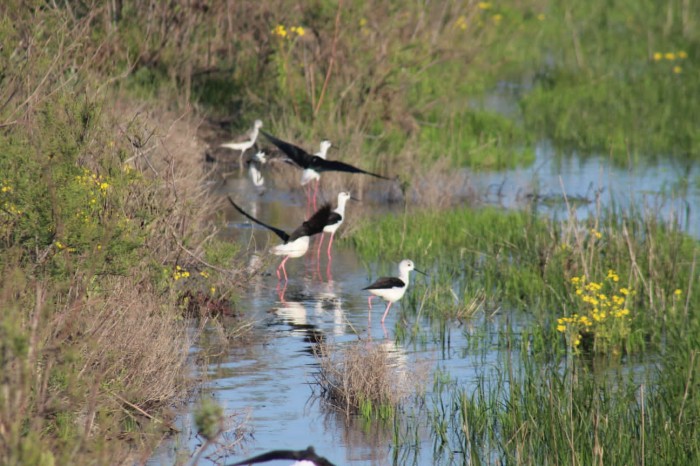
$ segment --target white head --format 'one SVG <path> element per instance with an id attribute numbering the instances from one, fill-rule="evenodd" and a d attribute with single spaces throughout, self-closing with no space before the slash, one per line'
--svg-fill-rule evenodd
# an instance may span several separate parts
<path id="1" fill-rule="evenodd" d="M 254 128 L 257 129 L 261 128 L 263 126 L 263 122 L 259 119 L 256 119 L 254 123 Z"/>
<path id="2" fill-rule="evenodd" d="M 332 145 L 332 143 L 331 142 L 327 140 L 323 140 L 320 144 L 320 150 L 318 154 L 318 156 L 325 159 L 328 151 Z"/>
<path id="3" fill-rule="evenodd" d="M 351 196 L 349 192 L 340 192 L 338 195 L 338 206 L 344 206 L 347 201 L 351 198 Z"/>
<path id="4" fill-rule="evenodd" d="M 415 269 L 414 263 L 410 260 L 409 259 L 405 259 L 399 263 L 399 271 L 401 275 L 406 275 L 411 271 Z"/>

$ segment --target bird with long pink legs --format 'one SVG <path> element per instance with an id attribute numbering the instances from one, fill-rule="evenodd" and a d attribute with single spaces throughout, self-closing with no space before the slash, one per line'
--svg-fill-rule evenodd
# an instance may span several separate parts
<path id="1" fill-rule="evenodd" d="M 409 284 L 409 276 L 411 271 L 415 271 L 424 275 L 428 274 L 415 268 L 414 264 L 411 260 L 405 259 L 399 263 L 399 277 L 382 277 L 363 289 L 369 291 L 371 294 L 368 299 L 369 310 L 368 317 L 368 322 L 371 322 L 372 300 L 376 295 L 388 302 L 387 306 L 381 320 L 382 325 L 383 324 L 392 304 L 403 297 Z"/>
<path id="2" fill-rule="evenodd" d="M 343 223 L 345 218 L 345 208 L 348 200 L 358 200 L 351 196 L 349 192 L 339 192 L 338 196 L 337 207 L 331 213 L 328 220 L 328 224 L 324 227 L 318 244 L 317 257 L 320 257 L 320 252 L 323 242 L 325 233 L 330 233 L 330 239 L 327 250 L 329 261 L 331 260 L 331 249 L 335 233 Z"/>
<path id="3" fill-rule="evenodd" d="M 327 225 L 331 210 L 330 204 L 325 204 L 312 215 L 308 220 L 304 222 L 290 234 L 282 230 L 267 224 L 255 218 L 246 212 L 231 199 L 230 195 L 228 199 L 235 209 L 250 220 L 270 230 L 283 240 L 283 244 L 271 248 L 271 252 L 276 255 L 284 256 L 284 258 L 276 270 L 278 279 L 281 280 L 280 271 L 281 269 L 284 275 L 285 283 L 288 279 L 285 264 L 288 259 L 302 257 L 308 250 L 311 236 L 322 232 L 324 227 Z"/>
<path id="4" fill-rule="evenodd" d="M 358 168 L 346 163 L 334 160 L 328 160 L 324 157 L 317 155 L 311 155 L 303 149 L 293 144 L 281 140 L 261 130 L 260 132 L 288 157 L 291 161 L 304 171 L 302 175 L 301 185 L 304 185 L 313 179 L 317 181 L 316 187 L 314 191 L 313 202 L 315 207 L 318 184 L 321 173 L 327 171 L 337 171 L 360 174 L 364 174 L 386 180 L 390 180 L 390 178 Z M 323 142 L 321 147 L 323 150 Z M 330 142 L 327 146 L 330 147 Z"/>

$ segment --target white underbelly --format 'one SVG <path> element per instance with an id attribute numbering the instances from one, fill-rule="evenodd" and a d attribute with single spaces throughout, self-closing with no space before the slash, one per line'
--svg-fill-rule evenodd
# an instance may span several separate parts
<path id="1" fill-rule="evenodd" d="M 273 254 L 287 256 L 294 258 L 300 257 L 304 255 L 307 251 L 309 247 L 309 236 L 304 236 L 293 241 L 285 244 L 276 246 L 271 250 Z"/>
<path id="2" fill-rule="evenodd" d="M 397 301 L 401 299 L 405 292 L 406 288 L 393 288 L 381 289 L 367 290 L 371 293 L 387 301 L 393 302 Z"/>

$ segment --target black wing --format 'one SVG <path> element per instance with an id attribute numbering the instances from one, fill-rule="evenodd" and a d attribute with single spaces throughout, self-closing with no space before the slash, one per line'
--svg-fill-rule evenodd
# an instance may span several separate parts
<path id="1" fill-rule="evenodd" d="M 331 462 L 324 458 L 317 455 L 312 447 L 308 447 L 307 449 L 298 451 L 294 450 L 274 450 L 227 466 L 241 466 L 277 460 L 304 460 L 311 461 L 319 466 L 334 466 Z"/>
<path id="2" fill-rule="evenodd" d="M 328 219 L 327 226 L 332 225 L 334 225 L 342 221 L 342 216 L 338 213 L 334 211 L 332 212 L 331 212 Z"/>
<path id="3" fill-rule="evenodd" d="M 331 206 L 328 202 L 320 208 L 306 221 L 290 235 L 290 241 L 292 241 L 303 236 L 311 236 L 322 232 L 324 227 L 328 225 L 328 220 L 332 212 L 331 210 Z"/>
<path id="4" fill-rule="evenodd" d="M 284 231 L 280 229 L 271 226 L 253 217 L 247 213 L 239 206 L 234 202 L 230 196 L 228 196 L 228 199 L 235 209 L 248 218 L 252 221 L 272 231 L 278 236 L 286 243 L 290 240 L 290 235 Z"/>
<path id="5" fill-rule="evenodd" d="M 364 290 L 379 289 L 383 289 L 400 288 L 405 286 L 405 283 L 400 279 L 396 277 L 381 277 L 372 284 L 362 289 Z"/>
<path id="6" fill-rule="evenodd" d="M 390 178 L 364 170 L 342 162 L 333 160 L 325 160 L 317 156 L 311 156 L 312 162 L 309 166 L 303 168 L 311 168 L 318 172 L 329 171 L 339 171 L 353 173 L 359 173 L 368 175 L 387 180 L 390 180 Z"/>
<path id="7" fill-rule="evenodd" d="M 264 131 L 260 130 L 261 133 L 291 159 L 295 163 L 302 168 L 308 168 L 313 161 L 314 157 L 301 148 L 297 146 L 279 139 L 269 134 Z"/>

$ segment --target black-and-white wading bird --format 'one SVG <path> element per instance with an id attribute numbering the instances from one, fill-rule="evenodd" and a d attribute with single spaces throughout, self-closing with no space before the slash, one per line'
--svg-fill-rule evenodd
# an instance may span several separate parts
<path id="1" fill-rule="evenodd" d="M 387 180 L 391 179 L 381 175 L 366 171 L 346 163 L 334 160 L 329 160 L 318 155 L 311 155 L 303 149 L 295 145 L 279 139 L 263 131 L 260 132 L 288 157 L 295 164 L 303 170 L 301 184 L 304 185 L 313 179 L 317 181 L 316 189 L 314 193 L 313 202 L 315 206 L 318 183 L 320 180 L 320 173 L 327 171 L 336 171 L 359 174 L 363 174 Z"/>
<path id="2" fill-rule="evenodd" d="M 313 447 L 309 446 L 306 450 L 274 450 L 227 466 L 240 466 L 249 465 L 271 461 L 288 460 L 297 460 L 289 466 L 333 466 L 335 465 L 325 458 L 317 455 Z"/>
<path id="3" fill-rule="evenodd" d="M 234 150 L 241 151 L 240 158 L 240 165 L 242 169 L 245 152 L 249 149 L 256 145 L 256 143 L 260 129 L 263 125 L 262 121 L 258 119 L 254 123 L 252 129 L 232 141 L 219 145 L 222 147 Z"/>
<path id="4" fill-rule="evenodd" d="M 330 238 L 327 251 L 328 256 L 330 259 L 331 252 L 331 248 L 335 232 L 337 231 L 344 221 L 345 217 L 345 209 L 347 201 L 351 199 L 356 200 L 350 196 L 350 192 L 340 192 L 337 199 L 338 205 L 329 216 L 328 223 L 323 229 L 319 243 L 317 255 L 319 253 L 323 242 L 324 233 L 330 233 Z"/>
<path id="5" fill-rule="evenodd" d="M 328 224 L 328 220 L 331 214 L 331 204 L 325 204 L 314 213 L 308 220 L 304 222 L 290 234 L 282 230 L 267 224 L 255 218 L 246 212 L 231 199 L 230 195 L 228 199 L 235 209 L 250 220 L 270 230 L 282 239 L 283 244 L 273 247 L 271 252 L 276 255 L 285 256 L 281 263 L 277 269 L 277 276 L 280 280 L 280 268 L 284 275 L 285 281 L 288 281 L 285 264 L 288 259 L 302 257 L 308 250 L 311 236 L 322 232 L 324 227 Z"/>
<path id="6" fill-rule="evenodd" d="M 399 263 L 399 277 L 383 277 L 378 279 L 370 285 L 362 289 L 369 291 L 373 296 L 368 297 L 369 313 L 368 320 L 371 320 L 372 300 L 374 296 L 378 296 L 388 302 L 386 309 L 381 320 L 382 325 L 386 317 L 392 304 L 403 297 L 409 284 L 409 278 L 410 272 L 414 270 L 419 273 L 426 275 L 425 273 L 415 268 L 414 264 L 411 260 L 405 259 Z"/>

